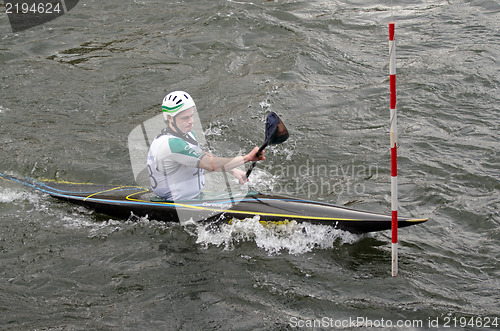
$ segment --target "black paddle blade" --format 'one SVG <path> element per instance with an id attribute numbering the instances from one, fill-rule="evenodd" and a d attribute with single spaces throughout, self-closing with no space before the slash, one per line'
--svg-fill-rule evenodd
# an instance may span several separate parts
<path id="1" fill-rule="evenodd" d="M 283 123 L 276 113 L 272 112 L 267 115 L 266 121 L 266 138 L 264 143 L 259 149 L 257 155 L 258 155 L 269 145 L 279 144 L 283 142 L 288 139 L 289 135 L 288 131 Z M 246 177 L 247 179 L 258 162 L 254 161 L 249 168 L 246 173 Z"/>
<path id="2" fill-rule="evenodd" d="M 272 112 L 268 114 L 266 121 L 266 140 L 270 145 L 278 144 L 282 143 L 288 139 L 289 135 L 288 131 L 283 123 L 276 113 Z"/>

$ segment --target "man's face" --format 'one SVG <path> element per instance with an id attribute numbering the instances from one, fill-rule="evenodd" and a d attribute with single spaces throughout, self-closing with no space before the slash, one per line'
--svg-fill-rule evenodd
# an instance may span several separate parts
<path id="1" fill-rule="evenodd" d="M 192 131 L 194 123 L 194 114 L 195 110 L 194 107 L 190 107 L 192 108 L 187 109 L 179 114 L 175 117 L 175 121 L 178 128 L 185 134 L 191 131 Z"/>

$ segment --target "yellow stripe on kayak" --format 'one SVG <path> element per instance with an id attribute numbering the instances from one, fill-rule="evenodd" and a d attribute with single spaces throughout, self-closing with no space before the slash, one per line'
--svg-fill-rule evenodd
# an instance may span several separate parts
<path id="1" fill-rule="evenodd" d="M 198 206 L 187 205 L 178 203 L 166 202 L 155 202 L 155 204 L 160 204 L 172 206 L 176 207 L 176 206 L 199 210 L 219 212 L 221 213 L 228 212 L 234 214 L 246 214 L 264 216 L 271 216 L 276 217 L 297 219 L 320 220 L 325 220 L 338 221 L 342 220 L 353 221 L 365 221 L 361 219 L 355 219 L 337 218 L 327 217 L 311 216 L 297 215 L 281 214 L 258 212 L 243 211 L 235 210 L 226 210 L 209 208 Z M 133 195 L 137 194 L 137 192 L 126 197 L 127 200 L 139 202 L 150 203 L 150 202 L 138 199 L 129 198 Z"/>
<path id="2" fill-rule="evenodd" d="M 110 189 L 105 190 L 93 193 L 83 199 L 83 201 L 85 201 L 90 198 L 99 194 L 108 192 L 113 191 L 118 189 L 127 188 L 134 188 L 136 187 L 124 186 L 117 186 L 119 187 L 114 187 Z"/>
<path id="3" fill-rule="evenodd" d="M 419 222 L 419 223 L 428 221 L 428 218 L 423 218 L 419 219 L 409 219 L 405 221 L 407 222 Z"/>
<path id="4" fill-rule="evenodd" d="M 357 219 L 335 218 L 329 217 L 311 216 L 297 215 L 279 214 L 273 213 L 255 212 L 245 211 L 231 210 L 227 210 L 208 208 L 200 206 L 196 206 L 177 203 L 171 202 L 154 202 L 154 204 L 160 204 L 172 206 L 176 207 L 176 206 L 199 210 L 219 212 L 222 213 L 227 212 L 235 214 L 246 214 L 264 216 L 271 216 L 276 217 L 297 219 L 322 220 L 326 220 L 339 221 L 343 220 L 350 221 L 366 221 L 362 219 Z M 150 202 L 144 200 L 132 198 L 132 196 L 142 193 L 145 193 L 149 191 L 149 189 L 145 189 L 139 192 L 135 192 L 127 196 L 125 200 L 131 201 L 147 203 L 152 203 Z M 428 220 L 428 218 L 424 218 L 422 219 L 411 219 L 405 221 L 412 222 L 424 222 Z"/>
<path id="5" fill-rule="evenodd" d="M 55 180 L 47 179 L 43 179 L 39 181 L 42 182 L 49 182 L 65 184 L 80 185 L 96 185 L 93 183 L 85 183 L 73 182 L 62 180 Z"/>

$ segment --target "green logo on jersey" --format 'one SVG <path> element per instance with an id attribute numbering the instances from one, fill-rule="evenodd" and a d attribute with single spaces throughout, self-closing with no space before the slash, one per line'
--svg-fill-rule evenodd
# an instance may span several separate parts
<path id="1" fill-rule="evenodd" d="M 197 151 L 190 146 L 187 142 L 180 138 L 173 138 L 169 139 L 169 146 L 172 153 L 181 154 L 199 159 L 200 159 L 203 154 L 203 152 L 199 151 Z"/>

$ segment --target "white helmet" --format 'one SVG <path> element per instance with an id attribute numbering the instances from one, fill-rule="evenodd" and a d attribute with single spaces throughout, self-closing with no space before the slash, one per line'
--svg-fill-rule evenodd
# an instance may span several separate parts
<path id="1" fill-rule="evenodd" d="M 181 91 L 175 91 L 166 95 L 163 101 L 162 106 L 162 110 L 165 120 L 167 120 L 167 116 L 171 116 L 174 117 L 183 111 L 192 107 L 196 107 L 196 106 L 192 98 L 187 92 Z"/>

